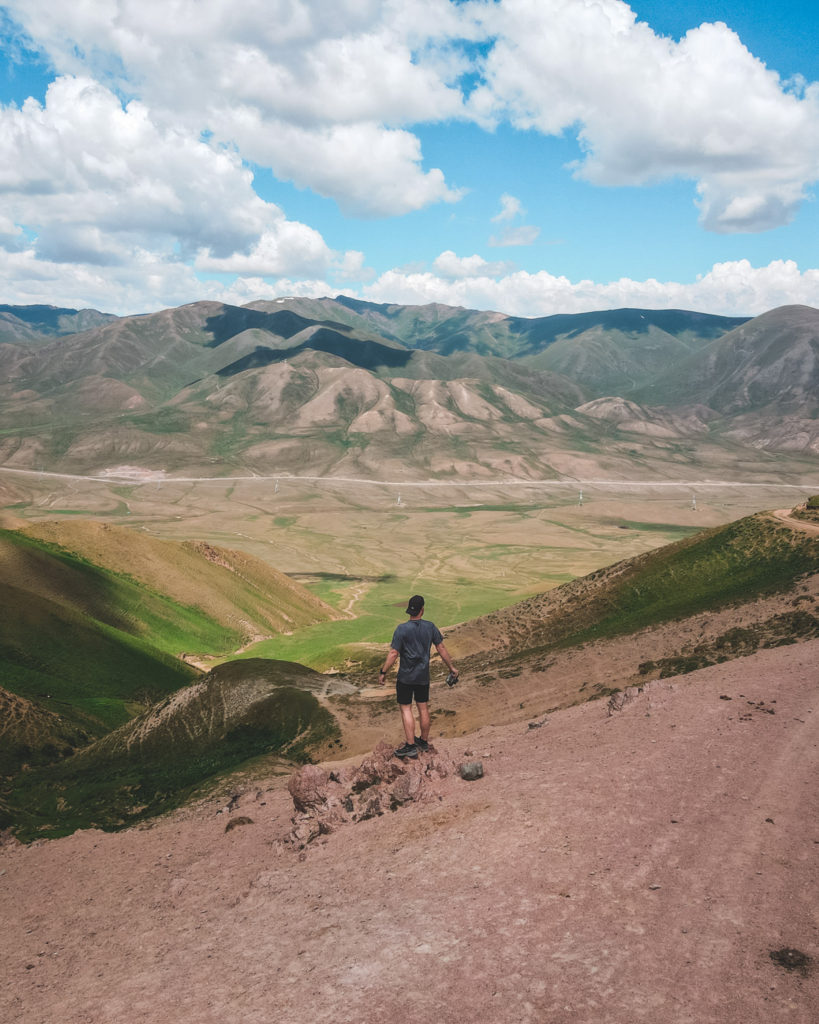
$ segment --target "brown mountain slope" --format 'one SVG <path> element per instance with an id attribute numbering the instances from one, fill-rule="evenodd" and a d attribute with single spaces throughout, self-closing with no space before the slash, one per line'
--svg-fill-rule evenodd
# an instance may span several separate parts
<path id="1" fill-rule="evenodd" d="M 442 307 L 376 307 L 333 300 L 290 299 L 238 307 L 203 301 L 145 316 L 125 317 L 42 346 L 0 345 L 0 463 L 86 474 L 125 465 L 205 477 L 239 471 L 381 478 L 403 472 L 410 479 L 454 477 L 549 479 L 562 475 L 629 478 L 637 465 L 641 476 L 726 479 L 726 472 L 746 476 L 769 468 L 761 448 L 794 452 L 794 472 L 803 470 L 798 455 L 818 446 L 815 311 L 799 306 L 773 311 L 724 334 L 728 321 L 675 311 L 624 310 L 524 322 L 497 314 Z M 567 349 L 575 381 L 537 365 L 558 345 Z M 669 378 L 660 372 L 690 353 Z"/>
<path id="2" fill-rule="evenodd" d="M 726 334 L 702 353 L 698 374 L 703 402 L 725 414 L 734 414 L 764 407 L 775 401 L 781 412 L 815 417 L 819 411 L 819 310 L 805 306 L 786 306 L 768 312 Z"/>
<path id="3" fill-rule="evenodd" d="M 685 411 L 692 405 L 706 406 L 720 415 L 712 423 L 712 430 L 728 439 L 763 450 L 819 453 L 819 310 L 812 307 L 792 305 L 772 310 L 730 331 L 682 363 L 671 372 L 657 377 L 651 384 L 634 392 L 631 397 L 644 404 L 665 404 Z"/>

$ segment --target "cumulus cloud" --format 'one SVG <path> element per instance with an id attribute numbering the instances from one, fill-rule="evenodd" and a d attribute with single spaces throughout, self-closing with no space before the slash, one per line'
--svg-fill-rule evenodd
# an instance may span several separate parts
<path id="1" fill-rule="evenodd" d="M 190 266 L 184 263 L 167 261 L 150 252 L 136 250 L 127 264 L 105 267 L 98 264 L 57 262 L 45 259 L 31 248 L 13 252 L 0 250 L 0 280 L 7 295 L 13 295 L 15 304 L 48 304 L 70 308 L 88 307 L 123 315 L 150 312 L 201 299 L 219 299 L 220 283 L 200 281 Z"/>
<path id="2" fill-rule="evenodd" d="M 576 130 L 585 154 L 574 170 L 577 175 L 599 185 L 638 185 L 681 176 L 696 181 L 703 226 L 717 232 L 760 231 L 788 222 L 819 172 L 819 84 L 796 90 L 747 51 L 736 34 L 723 24 L 705 24 L 688 32 L 679 42 L 657 35 L 620 0 L 598 0 L 593 4 L 562 0 L 505 0 L 483 8 L 485 29 L 495 39 L 483 66 L 483 83 L 471 94 L 468 105 L 475 119 L 488 127 L 507 119 L 517 127 L 554 135 Z"/>
<path id="3" fill-rule="evenodd" d="M 29 99 L 21 108 L 0 108 L 0 192 L 7 222 L 27 225 L 36 236 L 32 248 L 41 259 L 57 263 L 80 263 L 109 267 L 140 262 L 140 253 L 150 251 L 169 262 L 190 258 L 201 270 L 271 275 L 324 273 L 337 258 L 314 228 L 288 220 L 276 205 L 262 201 L 253 189 L 252 175 L 233 151 L 213 147 L 183 131 L 155 126 L 146 107 L 135 100 L 124 106 L 108 89 L 90 79 L 61 77 L 49 86 L 45 106 Z"/>
<path id="4" fill-rule="evenodd" d="M 169 6 L 165 0 L 110 0 L 105 4 L 53 4 L 45 0 L 10 0 L 8 7 L 62 73 L 88 73 L 113 82 L 125 94 L 138 94 L 158 120 L 214 133 L 219 141 L 238 144 L 246 158 L 269 165 L 276 176 L 336 199 L 346 212 L 365 216 L 402 214 L 437 201 L 454 201 L 460 194 L 446 184 L 441 169 L 422 170 L 419 140 L 402 126 L 459 116 L 463 105 L 457 79 L 465 65 L 458 46 L 464 33 L 478 33 L 473 18 L 446 0 L 336 0 L 332 5 L 314 0 L 246 0 L 240 5 L 224 0 L 181 0 Z"/>
<path id="5" fill-rule="evenodd" d="M 541 229 L 530 225 L 518 225 L 512 226 L 509 222 L 524 215 L 525 211 L 518 197 L 505 193 L 501 197 L 501 210 L 491 218 L 492 222 L 506 225 L 499 235 L 493 235 L 489 240 L 489 246 L 496 247 L 526 246 L 533 244 L 539 236 Z"/>
<path id="6" fill-rule="evenodd" d="M 800 270 L 794 261 L 780 259 L 756 268 L 746 260 L 719 263 L 692 282 L 620 279 L 611 282 L 577 281 L 545 272 L 508 271 L 497 274 L 498 265 L 486 263 L 481 274 L 481 257 L 458 258 L 454 253 L 441 253 L 430 271 L 408 269 L 387 271 L 360 289 L 343 289 L 329 277 L 262 277 L 247 273 L 231 281 L 216 279 L 201 280 L 190 265 L 165 261 L 150 252 L 137 252 L 130 264 L 108 268 L 86 264 L 67 264 L 43 260 L 31 248 L 14 252 L 0 251 L 0 278 L 19 304 L 50 304 L 76 308 L 78 295 L 85 297 L 82 304 L 117 314 L 143 313 L 205 299 L 243 305 L 253 301 L 291 295 L 318 297 L 336 294 L 340 291 L 375 302 L 421 304 L 434 302 L 530 317 L 628 307 L 660 309 L 680 308 L 726 315 L 756 315 L 778 306 L 798 303 L 819 307 L 819 269 Z"/>
<path id="7" fill-rule="evenodd" d="M 744 314 L 797 300 L 818 306 L 816 274 L 787 261 L 756 268 L 743 261 L 718 264 L 695 282 L 572 281 L 446 250 L 428 267 L 391 270 L 374 279 L 360 251 L 334 252 L 314 226 L 290 220 L 281 208 L 257 195 L 248 163 L 271 169 L 274 178 L 334 199 L 346 215 L 372 218 L 412 213 L 433 204 L 458 202 L 463 193 L 442 168 L 426 167 L 417 126 L 468 118 L 490 130 L 502 123 L 543 135 L 577 134 L 583 152 L 572 172 L 593 185 L 634 186 L 682 177 L 694 182 L 702 225 L 715 232 L 761 231 L 789 222 L 819 175 L 819 83 L 786 82 L 756 59 L 725 24 L 700 25 L 678 41 L 660 37 L 621 0 L 466 0 L 243 0 L 108 0 L 104 3 L 55 4 L 49 0 L 8 0 L 4 6 L 59 73 L 44 102 L 0 109 L 0 273 L 8 291 L 21 301 L 93 305 L 116 312 L 145 310 L 201 298 L 255 299 L 289 292 L 332 295 L 338 281 L 358 282 L 365 296 L 380 301 L 441 301 L 530 315 L 623 305 L 678 306 Z M 490 246 L 530 246 L 539 236 L 516 195 L 502 194 Z"/>
<path id="8" fill-rule="evenodd" d="M 479 277 L 484 278 L 494 278 L 510 272 L 510 264 L 503 262 L 488 262 L 478 255 L 474 255 L 467 257 L 458 257 L 453 251 L 449 250 L 440 254 L 433 263 L 433 268 L 436 274 L 447 280 L 454 280 Z"/>
<path id="9" fill-rule="evenodd" d="M 797 303 L 819 307 L 819 270 L 811 269 L 801 272 L 794 261 L 776 260 L 764 267 L 755 268 L 746 260 L 715 264 L 709 272 L 688 283 L 653 280 L 637 281 L 625 278 L 609 282 L 575 281 L 543 271 L 533 273 L 518 271 L 496 278 L 487 275 L 456 278 L 430 272 L 403 273 L 395 270 L 387 272 L 361 291 L 369 301 L 422 304 L 435 302 L 478 309 L 491 309 L 514 315 L 530 317 L 628 307 L 659 309 L 680 308 L 734 316 L 756 315 L 778 306 Z"/>
<path id="10" fill-rule="evenodd" d="M 283 295 L 323 296 L 336 294 L 339 289 L 324 278 L 270 277 L 243 276 L 227 282 L 218 278 L 203 280 L 189 264 L 164 259 L 151 252 L 136 251 L 128 264 L 109 267 L 80 263 L 70 264 L 45 260 L 31 249 L 16 252 L 0 251 L 0 278 L 7 293 L 13 294 L 15 304 L 48 304 L 72 308 L 84 306 L 121 315 L 146 313 L 201 300 L 209 300 L 241 305 L 260 299 L 273 299 Z M 84 299 L 78 303 L 77 296 Z"/>
<path id="11" fill-rule="evenodd" d="M 438 201 L 456 202 L 463 193 L 447 186 L 442 171 L 434 168 L 426 172 L 421 167 L 421 146 L 417 136 L 405 130 L 387 130 L 373 122 L 306 129 L 289 123 L 263 124 L 257 112 L 246 109 L 229 114 L 230 132 L 246 156 L 257 163 L 274 168 L 277 176 L 336 200 L 344 212 L 362 217 L 374 217 L 405 214 Z"/>
<path id="12" fill-rule="evenodd" d="M 287 273 L 310 273 L 326 269 L 330 261 L 330 253 L 321 235 L 313 229 L 303 224 L 286 220 L 282 217 L 274 230 L 264 231 L 247 252 L 234 252 L 222 257 L 216 256 L 208 249 L 199 250 L 194 262 L 195 268 L 204 272 L 237 274 L 255 276 L 277 276 Z"/>
<path id="13" fill-rule="evenodd" d="M 354 250 L 349 250 L 333 263 L 332 276 L 340 281 L 355 281 L 359 282 L 372 280 L 376 275 L 374 270 L 365 264 L 365 256 L 363 252 Z"/>
<path id="14" fill-rule="evenodd" d="M 703 226 L 716 232 L 761 231 L 789 221 L 819 172 L 819 83 L 784 82 L 748 51 L 726 24 L 702 24 L 677 41 L 658 35 L 621 0 L 502 0 L 492 3 L 413 0 L 246 0 L 240 6 L 226 0 L 109 0 L 104 4 L 54 4 L 49 0 L 8 0 L 6 7 L 63 74 L 92 75 L 145 102 L 155 121 L 213 133 L 218 142 L 237 144 L 246 158 L 265 164 L 278 177 L 335 199 L 349 215 L 375 216 L 402 214 L 462 195 L 439 168 L 425 169 L 414 125 L 468 117 L 489 128 L 503 122 L 547 135 L 576 132 L 585 153 L 574 173 L 595 185 L 640 185 L 682 176 L 695 181 Z M 511 195 L 498 217 L 510 219 L 517 213 Z M 465 100 L 465 78 L 478 83 Z"/>

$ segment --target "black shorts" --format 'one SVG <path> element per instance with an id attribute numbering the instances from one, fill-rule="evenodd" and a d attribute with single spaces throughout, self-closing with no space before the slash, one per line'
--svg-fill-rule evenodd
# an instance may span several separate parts
<path id="1" fill-rule="evenodd" d="M 417 703 L 428 703 L 429 699 L 430 683 L 421 685 L 415 684 L 408 684 L 396 682 L 397 701 L 399 705 L 410 705 L 414 698 Z"/>

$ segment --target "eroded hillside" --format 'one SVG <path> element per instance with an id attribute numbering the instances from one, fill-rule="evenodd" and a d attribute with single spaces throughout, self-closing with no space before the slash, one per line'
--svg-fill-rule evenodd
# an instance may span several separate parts
<path id="1" fill-rule="evenodd" d="M 382 307 L 342 300 L 292 298 L 240 307 L 204 301 L 150 315 L 120 318 L 53 341 L 46 335 L 0 344 L 0 466 L 94 475 L 125 465 L 208 478 L 233 472 L 410 479 L 550 479 L 565 476 L 695 478 L 706 472 L 730 480 L 769 468 L 759 449 L 790 453 L 789 473 L 809 472 L 801 457 L 814 453 L 819 442 L 815 404 L 819 310 L 785 306 L 748 322 L 681 311 L 624 310 L 530 320 L 448 307 Z"/>

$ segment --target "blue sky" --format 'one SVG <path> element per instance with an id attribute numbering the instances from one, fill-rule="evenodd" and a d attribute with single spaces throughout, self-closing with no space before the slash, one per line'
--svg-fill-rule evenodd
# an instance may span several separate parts
<path id="1" fill-rule="evenodd" d="M 819 306 L 819 11 L 814 3 L 563 0 L 317 0 L 101 0 L 83 5 L 20 0 L 0 6 L 0 302 L 88 306 L 116 313 L 144 312 L 201 299 L 242 303 L 289 294 L 334 295 L 341 292 L 380 302 L 441 302 L 531 316 L 631 305 L 749 315 L 794 301 Z"/>

